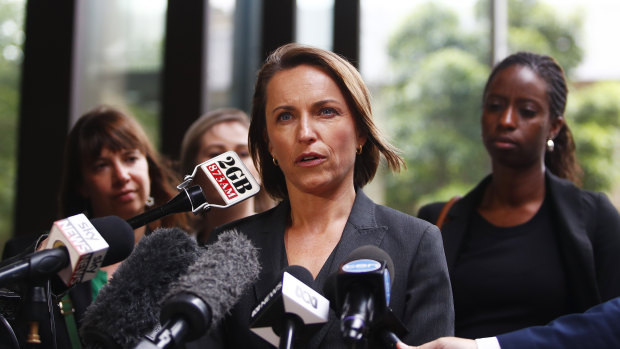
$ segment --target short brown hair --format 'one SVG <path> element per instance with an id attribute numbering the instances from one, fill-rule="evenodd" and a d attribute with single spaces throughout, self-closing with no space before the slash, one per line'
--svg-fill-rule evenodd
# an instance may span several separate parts
<path id="1" fill-rule="evenodd" d="M 69 133 L 65 146 L 63 169 L 59 199 L 59 214 L 61 218 L 90 211 L 90 202 L 82 196 L 78 188 L 83 181 L 82 170 L 84 164 L 88 164 L 99 156 L 103 148 L 107 148 L 114 152 L 126 149 L 137 149 L 144 154 L 147 160 L 151 185 L 150 192 L 157 206 L 164 204 L 177 194 L 174 183 L 179 182 L 179 178 L 152 145 L 141 125 L 132 117 L 118 109 L 108 106 L 98 106 L 81 116 Z M 162 226 L 187 228 L 187 218 L 185 214 L 175 214 L 161 219 L 148 225 L 150 230 Z"/>
<path id="2" fill-rule="evenodd" d="M 276 199 L 284 199 L 288 197 L 284 175 L 278 166 L 274 166 L 268 147 L 269 142 L 266 127 L 266 117 L 265 113 L 267 96 L 267 86 L 272 77 L 279 72 L 302 65 L 308 65 L 320 68 L 330 76 L 338 86 L 343 94 L 353 115 L 357 129 L 367 140 L 362 149 L 362 154 L 357 157 L 354 172 L 354 185 L 361 188 L 374 177 L 379 163 L 381 153 L 385 158 L 389 168 L 396 171 L 405 166 L 403 160 L 398 154 L 398 150 L 387 141 L 373 122 L 370 99 L 370 94 L 358 71 L 344 58 L 332 52 L 294 43 L 281 46 L 275 50 L 267 59 L 259 71 L 254 92 L 249 135 L 249 149 L 255 164 L 261 176 L 262 182 L 267 192 Z"/>

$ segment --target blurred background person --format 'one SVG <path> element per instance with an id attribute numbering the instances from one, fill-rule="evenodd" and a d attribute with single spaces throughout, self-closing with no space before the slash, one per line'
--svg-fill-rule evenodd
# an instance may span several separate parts
<path id="1" fill-rule="evenodd" d="M 134 118 L 118 109 L 108 106 L 99 106 L 82 115 L 72 128 L 68 136 L 65 148 L 62 180 L 59 196 L 59 219 L 82 213 L 89 218 L 95 218 L 113 215 L 124 219 L 128 219 L 138 215 L 150 208 L 164 204 L 178 193 L 174 186 L 181 181 L 152 145 L 142 127 Z M 100 269 L 94 279 L 77 284 L 71 288 L 67 294 L 58 296 L 63 307 L 73 311 L 64 313 L 72 316 L 61 316 L 58 306 L 58 302 L 54 302 L 56 330 L 56 343 L 58 348 L 76 348 L 79 341 L 77 330 L 87 307 L 96 297 L 101 287 L 106 284 L 120 264 L 120 262 Z M 182 213 L 168 216 L 133 231 L 136 244 L 146 233 L 160 227 L 173 227 L 188 228 L 186 214 Z M 24 250 L 23 242 L 12 246 L 9 241 L 2 257 L 7 258 Z M 44 241 L 38 246 L 45 246 Z"/>
<path id="2" fill-rule="evenodd" d="M 314 288 L 323 290 L 327 280 L 356 248 L 367 245 L 377 246 L 393 257 L 395 269 L 390 304 L 397 318 L 401 319 L 409 331 L 405 341 L 419 344 L 453 332 L 453 315 L 452 298 L 440 234 L 436 227 L 419 219 L 374 203 L 360 189 L 374 177 L 382 154 L 391 170 L 399 170 L 404 163 L 396 151 L 383 137 L 373 121 L 369 92 L 357 70 L 347 61 L 333 52 L 296 44 L 283 45 L 269 56 L 259 72 L 254 94 L 249 138 L 250 152 L 259 171 L 265 190 L 277 200 L 283 200 L 274 209 L 236 221 L 215 230 L 209 241 L 216 241 L 218 233 L 234 228 L 248 236 L 259 250 L 262 270 L 253 292 L 247 292 L 215 331 L 211 332 L 212 347 L 238 348 L 242 347 L 267 348 L 273 347 L 249 330 L 250 312 L 273 287 L 285 267 L 298 265 L 308 269 L 314 278 Z M 306 343 L 310 347 L 333 348 L 347 347 L 340 329 L 340 319 L 331 312 L 329 321 Z"/>
<path id="3" fill-rule="evenodd" d="M 260 182 L 257 171 L 250 157 L 248 146 L 248 139 L 249 119 L 246 113 L 241 110 L 233 108 L 222 108 L 206 113 L 190 125 L 184 136 L 181 147 L 180 162 L 181 174 L 186 175 L 192 174 L 195 166 L 227 151 L 235 151 L 258 182 Z M 225 209 L 213 208 L 201 213 L 192 220 L 192 227 L 199 242 L 206 242 L 211 231 L 218 226 L 265 210 L 273 207 L 275 203 L 262 189 L 258 194 L 251 198 Z M 209 203 L 221 201 L 215 187 L 205 189 L 205 194 Z"/>
<path id="4" fill-rule="evenodd" d="M 59 199 L 59 217 L 65 217 L 80 213 L 92 218 L 113 215 L 128 219 L 138 215 L 149 209 L 162 205 L 178 194 L 176 184 L 180 183 L 180 178 L 172 169 L 169 164 L 154 148 L 140 124 L 131 116 L 111 106 L 99 106 L 84 114 L 76 123 L 69 134 L 65 150 L 62 181 Z M 120 264 L 118 263 L 101 269 L 95 278 L 89 282 L 79 284 L 70 291 L 70 297 L 75 312 L 74 316 L 78 326 L 85 309 L 95 298 L 99 290 L 111 277 Z M 188 230 L 187 214 L 181 213 L 166 217 L 134 230 L 136 244 L 147 233 L 159 227 L 178 227 Z"/>
<path id="5" fill-rule="evenodd" d="M 546 324 L 560 315 L 584 311 L 594 305 L 620 295 L 620 215 L 604 194 L 579 189 L 580 170 L 575 157 L 575 144 L 564 117 L 567 95 L 567 88 L 563 70 L 552 57 L 527 52 L 519 52 L 506 58 L 493 69 L 484 88 L 481 122 L 483 143 L 491 159 L 492 172 L 470 192 L 452 206 L 441 229 L 453 290 L 455 305 L 455 333 L 457 337 L 474 338 L 488 337 L 526 327 Z M 445 203 L 435 203 L 420 208 L 419 217 L 435 223 Z"/>

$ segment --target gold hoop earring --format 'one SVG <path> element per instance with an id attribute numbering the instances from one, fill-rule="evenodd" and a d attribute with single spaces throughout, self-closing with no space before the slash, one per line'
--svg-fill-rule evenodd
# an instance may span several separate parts
<path id="1" fill-rule="evenodd" d="M 362 153 L 362 150 L 363 146 L 361 143 L 356 150 L 356 154 L 359 155 L 363 154 Z"/>
<path id="2" fill-rule="evenodd" d="M 275 157 L 272 157 L 272 161 L 275 166 L 278 167 L 279 165 L 277 158 L 276 160 Z"/>
<path id="3" fill-rule="evenodd" d="M 548 152 L 553 152 L 554 150 L 555 145 L 553 140 L 552 139 L 548 139 L 546 143 L 546 148 Z"/>

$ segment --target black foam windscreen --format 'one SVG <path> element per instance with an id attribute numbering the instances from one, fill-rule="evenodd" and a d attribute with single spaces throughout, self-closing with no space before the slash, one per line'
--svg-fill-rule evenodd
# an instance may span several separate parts
<path id="1" fill-rule="evenodd" d="M 164 301 L 182 293 L 190 293 L 203 300 L 209 307 L 211 311 L 211 324 L 217 323 L 228 312 L 241 296 L 258 278 L 260 267 L 258 260 L 258 251 L 251 243 L 246 236 L 235 231 L 227 231 L 220 234 L 216 242 L 206 246 L 206 252 L 200 255 L 194 264 L 189 267 L 186 273 L 179 278 L 171 287 Z"/>
<path id="2" fill-rule="evenodd" d="M 118 268 L 108 284 L 101 289 L 97 298 L 89 307 L 85 313 L 80 332 L 86 348 L 108 348 L 119 347 L 126 348 L 133 347 L 141 338 L 159 325 L 160 304 L 163 296 L 167 293 L 171 283 L 187 271 L 188 267 L 197 259 L 201 251 L 193 237 L 180 228 L 159 228 L 140 240 L 133 252 Z"/>

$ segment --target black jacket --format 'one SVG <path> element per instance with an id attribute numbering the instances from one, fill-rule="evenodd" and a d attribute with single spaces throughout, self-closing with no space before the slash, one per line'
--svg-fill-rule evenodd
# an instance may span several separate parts
<path id="1" fill-rule="evenodd" d="M 620 295 L 620 214 L 604 194 L 579 189 L 569 181 L 559 178 L 547 171 L 545 175 L 547 194 L 551 204 L 553 219 L 557 232 L 572 297 L 576 306 L 575 312 L 582 312 L 595 305 Z M 452 277 L 457 258 L 464 241 L 469 222 L 482 198 L 483 193 L 491 179 L 489 175 L 471 191 L 452 206 L 441 229 L 449 272 Z M 433 203 L 420 208 L 418 216 L 434 224 L 444 203 Z"/>

